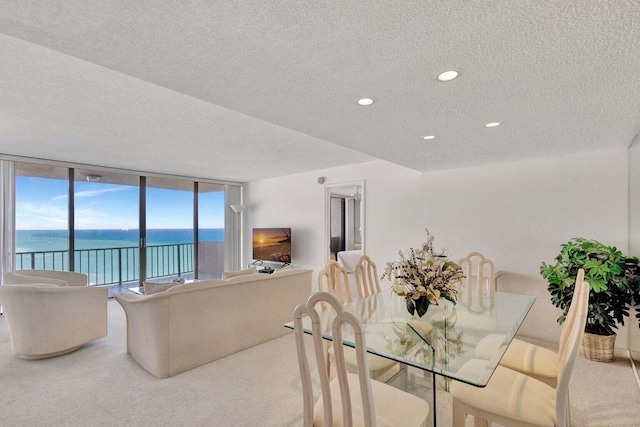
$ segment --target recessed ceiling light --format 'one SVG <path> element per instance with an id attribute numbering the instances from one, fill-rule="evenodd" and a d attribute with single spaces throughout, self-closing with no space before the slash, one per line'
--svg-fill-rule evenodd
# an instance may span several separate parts
<path id="1" fill-rule="evenodd" d="M 438 73 L 435 78 L 439 81 L 444 82 L 450 81 L 458 77 L 459 77 L 460 73 L 458 70 L 449 70 Z"/>
<path id="2" fill-rule="evenodd" d="M 499 126 L 502 124 L 499 122 L 493 122 L 485 124 L 485 127 L 490 128 Z"/>
<path id="3" fill-rule="evenodd" d="M 374 99 L 370 98 L 361 98 L 356 101 L 358 105 L 364 106 L 368 106 L 373 104 L 374 103 Z"/>
<path id="4" fill-rule="evenodd" d="M 435 139 L 435 136 L 433 135 L 426 135 L 428 136 L 424 136 L 423 139 L 426 140 L 430 140 Z"/>

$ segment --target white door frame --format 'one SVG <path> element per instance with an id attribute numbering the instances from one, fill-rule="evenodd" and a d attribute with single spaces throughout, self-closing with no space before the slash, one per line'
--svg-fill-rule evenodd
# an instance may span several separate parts
<path id="1" fill-rule="evenodd" d="M 350 187 L 354 189 L 357 187 L 361 195 L 360 204 L 360 217 L 361 239 L 361 250 L 365 253 L 366 232 L 365 219 L 366 205 L 365 201 L 366 197 L 365 192 L 365 180 L 360 180 L 358 181 L 351 181 L 325 185 L 325 219 L 324 244 L 325 260 L 329 262 L 330 256 L 330 200 L 332 194 L 341 194 L 339 190 L 347 191 Z"/>

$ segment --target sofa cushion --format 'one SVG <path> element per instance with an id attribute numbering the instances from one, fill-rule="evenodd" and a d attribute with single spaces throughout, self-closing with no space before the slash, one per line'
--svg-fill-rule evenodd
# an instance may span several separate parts
<path id="1" fill-rule="evenodd" d="M 202 280 L 191 283 L 180 284 L 177 286 L 172 287 L 166 290 L 166 294 L 177 292 L 183 290 L 192 290 L 202 288 L 214 287 L 218 286 L 227 285 L 227 281 L 218 279 L 208 279 L 206 280 Z"/>
<path id="2" fill-rule="evenodd" d="M 292 270 L 293 268 L 294 267 L 290 264 L 288 264 L 284 266 L 275 270 L 272 274 L 279 274 L 288 270 Z"/>
<path id="3" fill-rule="evenodd" d="M 256 273 L 256 268 L 255 266 L 250 268 L 242 270 L 227 272 L 223 272 L 222 275 L 222 279 L 229 279 L 236 276 L 252 274 Z"/>
<path id="4" fill-rule="evenodd" d="M 164 293 L 172 293 L 178 291 L 182 289 L 187 289 L 185 288 L 189 285 L 186 284 L 176 284 L 176 286 L 172 286 L 165 290 Z M 190 285 L 192 284 L 188 284 Z"/>
<path id="5" fill-rule="evenodd" d="M 156 283 L 143 281 L 144 290 L 146 295 L 151 295 L 159 292 L 163 292 L 167 290 L 176 286 L 181 285 L 180 282 Z"/>

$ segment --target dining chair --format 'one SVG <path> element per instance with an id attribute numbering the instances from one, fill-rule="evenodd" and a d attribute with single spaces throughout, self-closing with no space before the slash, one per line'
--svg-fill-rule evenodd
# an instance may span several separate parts
<path id="1" fill-rule="evenodd" d="M 557 386 L 559 354 L 546 348 L 518 339 L 513 339 L 509 345 L 500 361 L 500 365 L 533 377 L 555 388 Z M 563 324 L 559 341 L 559 349 L 565 346 L 573 325 L 578 307 L 577 300 L 581 292 L 582 287 L 588 287 L 588 283 L 584 281 L 584 269 L 579 269 L 575 283 L 574 291 L 567 316 Z M 475 350 L 476 357 L 483 359 L 490 359 L 498 348 L 504 341 L 505 336 L 501 334 L 491 334 L 480 340 Z"/>
<path id="2" fill-rule="evenodd" d="M 586 323 L 589 293 L 589 285 L 580 286 L 578 299 L 574 302 L 577 307 L 568 337 L 559 352 L 558 387 L 554 388 L 532 377 L 499 365 L 485 388 L 478 388 L 455 380 L 451 385 L 453 427 L 464 427 L 467 415 L 475 416 L 475 426 L 488 426 L 489 422 L 518 427 L 547 426 L 570 427 L 569 384 Z M 472 374 L 480 371 L 490 362 L 480 359 L 472 359 L 460 368 L 459 373 Z"/>
<path id="3" fill-rule="evenodd" d="M 360 298 L 372 295 L 381 291 L 381 288 L 376 264 L 366 255 L 362 255 L 354 268 L 354 274 L 356 282 L 356 287 Z"/>
<path id="4" fill-rule="evenodd" d="M 456 324 L 462 327 L 466 326 L 489 333 L 496 329 L 497 319 L 494 311 L 495 293 L 495 282 L 494 265 L 492 261 L 479 252 L 471 252 L 457 262 L 462 269 L 465 277 L 458 289 L 460 293 L 456 305 L 462 306 L 465 310 L 457 310 L 456 319 Z M 442 320 L 437 318 L 433 320 Z"/>
<path id="5" fill-rule="evenodd" d="M 460 302 L 470 307 L 475 311 L 484 311 L 492 308 L 494 299 L 495 287 L 494 263 L 479 252 L 470 252 L 464 257 L 460 259 L 458 263 L 463 270 L 465 277 L 465 287 L 464 298 Z M 485 306 L 488 301 L 489 307 Z"/>
<path id="6" fill-rule="evenodd" d="M 349 303 L 353 302 L 350 288 L 348 272 L 341 264 L 334 260 L 329 260 L 318 274 L 318 287 L 319 291 L 325 291 L 336 296 L 343 303 Z"/>
<path id="7" fill-rule="evenodd" d="M 303 390 L 304 426 L 350 426 L 355 425 L 373 426 L 378 425 L 419 426 L 427 426 L 430 408 L 427 402 L 415 396 L 381 382 L 371 380 L 368 374 L 368 367 L 364 329 L 360 321 L 351 313 L 345 311 L 341 303 L 335 296 L 325 292 L 319 292 L 312 295 L 305 304 L 298 305 L 294 311 L 294 325 L 295 339 Z M 318 303 L 332 307 L 336 314 L 331 324 L 336 360 L 336 376 L 331 380 L 324 369 L 326 353 L 324 352 L 320 314 L 315 307 Z M 314 404 L 314 394 L 310 363 L 305 344 L 302 322 L 303 315 L 311 318 L 313 347 L 320 385 L 320 398 Z M 346 369 L 342 336 L 342 328 L 345 323 L 352 327 L 355 338 L 355 349 L 358 365 L 357 373 L 348 373 Z"/>
<path id="8" fill-rule="evenodd" d="M 381 287 L 376 264 L 366 255 L 362 255 L 354 268 L 354 273 L 358 294 L 360 299 L 381 292 Z M 370 378 L 387 382 L 403 369 L 407 368 L 388 359 L 372 355 L 368 355 L 369 363 Z M 355 355 L 348 348 L 346 352 L 346 361 L 349 371 L 355 366 Z"/>
<path id="9" fill-rule="evenodd" d="M 326 291 L 338 298 L 341 303 L 344 304 L 353 302 L 350 289 L 349 276 L 345 268 L 336 261 L 329 261 L 319 273 L 318 279 L 319 283 L 319 291 Z M 369 370 L 370 376 L 375 379 L 387 381 L 395 375 L 395 370 L 399 371 L 398 364 L 395 362 L 385 358 L 368 354 Z M 355 352 L 348 347 L 345 351 L 346 363 L 349 370 L 353 372 L 356 368 L 356 357 Z M 331 364 L 334 359 L 334 351 L 331 343 L 327 343 L 327 372 L 331 373 Z M 359 289 L 360 298 L 364 297 Z"/>

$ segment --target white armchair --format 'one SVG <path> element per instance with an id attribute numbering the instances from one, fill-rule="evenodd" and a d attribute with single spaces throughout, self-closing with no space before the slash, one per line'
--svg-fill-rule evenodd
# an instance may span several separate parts
<path id="1" fill-rule="evenodd" d="M 18 270 L 16 271 L 4 273 L 4 284 L 41 284 L 45 283 L 58 285 L 61 286 L 87 286 L 88 282 L 88 278 L 86 274 L 74 272 L 45 270 Z"/>
<path id="2" fill-rule="evenodd" d="M 52 357 L 68 353 L 78 349 L 84 344 L 107 335 L 107 304 L 108 290 L 104 288 L 86 286 L 87 276 L 83 274 L 70 272 L 47 272 L 50 277 L 46 277 L 43 271 L 34 270 L 6 273 L 4 277 L 4 286 L 0 286 L 0 299 L 10 332 L 12 352 L 25 359 L 38 359 Z"/>

